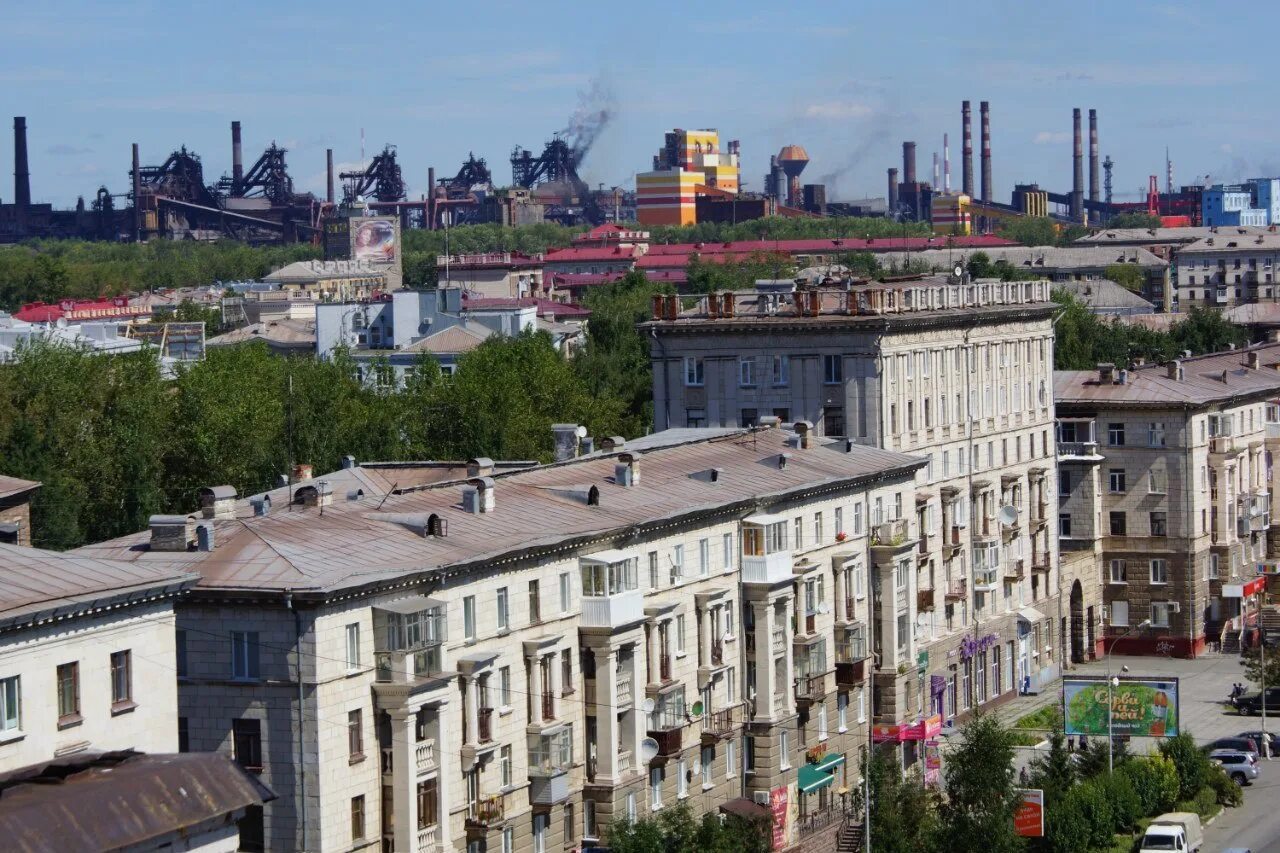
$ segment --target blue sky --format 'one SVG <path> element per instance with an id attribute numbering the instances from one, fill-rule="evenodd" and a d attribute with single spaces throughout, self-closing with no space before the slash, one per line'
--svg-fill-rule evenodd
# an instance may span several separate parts
<path id="1" fill-rule="evenodd" d="M 1132 198 L 1171 153 L 1177 183 L 1210 174 L 1215 181 L 1280 172 L 1265 55 L 1249 47 L 1253 34 L 1278 31 L 1280 3 L 1244 2 L 1224 16 L 1207 4 L 1129 0 L 1064 4 L 1001 0 L 955 2 L 691 2 L 583 3 L 292 2 L 192 4 L 52 0 L 8 6 L 0 31 L 0 115 L 28 118 L 33 199 L 67 206 L 105 182 L 115 193 L 126 190 L 130 142 L 141 142 L 143 161 L 157 163 L 182 143 L 203 156 L 207 182 L 230 169 L 229 121 L 243 121 L 246 165 L 273 140 L 287 147 L 290 170 L 301 189 L 322 190 L 325 147 L 344 165 L 358 162 L 362 127 L 368 154 L 395 142 L 412 196 L 424 191 L 429 166 L 453 174 L 470 151 L 486 158 L 500 183 L 510 181 L 509 153 L 517 143 L 537 152 L 590 91 L 609 103 L 615 116 L 584 163 L 587 181 L 631 187 L 671 127 L 713 127 L 741 141 L 747 189 L 760 190 L 768 157 L 786 143 L 803 144 L 812 158 L 804 179 L 827 181 L 831 198 L 883 195 L 886 167 L 899 164 L 902 139 L 918 141 L 920 178 L 927 180 L 944 132 L 950 132 L 953 184 L 960 180 L 960 101 L 973 100 L 976 149 L 978 100 L 991 101 L 995 194 L 1006 201 L 1014 182 L 1034 181 L 1059 192 L 1071 189 L 1071 107 L 1099 109 L 1101 152 L 1116 160 L 1116 195 Z M 0 133 L 0 199 L 11 201 L 12 135 Z"/>

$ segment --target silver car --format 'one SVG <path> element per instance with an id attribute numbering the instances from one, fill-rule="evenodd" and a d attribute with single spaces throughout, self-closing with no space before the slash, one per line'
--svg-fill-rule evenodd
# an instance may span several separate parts
<path id="1" fill-rule="evenodd" d="M 1224 770 L 1231 779 L 1241 786 L 1250 784 L 1260 776 L 1260 772 L 1257 766 L 1256 759 L 1244 752 L 1233 750 L 1219 749 L 1211 751 L 1208 757 L 1222 766 Z"/>

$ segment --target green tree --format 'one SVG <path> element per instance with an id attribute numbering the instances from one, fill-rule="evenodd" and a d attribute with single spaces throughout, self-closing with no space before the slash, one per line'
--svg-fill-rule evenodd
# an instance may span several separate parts
<path id="1" fill-rule="evenodd" d="M 995 277 L 995 273 L 989 256 L 984 252 L 979 251 L 969 256 L 967 267 L 968 274 L 972 279 L 987 278 Z"/>
<path id="2" fill-rule="evenodd" d="M 1179 800 L 1188 800 L 1195 796 L 1197 792 L 1208 784 L 1212 768 L 1212 764 L 1205 753 L 1201 751 L 1190 734 L 1184 730 L 1174 737 L 1162 740 L 1159 745 L 1159 753 L 1172 762 L 1176 770 L 1179 782 Z"/>
<path id="3" fill-rule="evenodd" d="M 795 276 L 797 269 L 789 255 L 778 253 L 757 252 L 741 259 L 731 259 L 721 262 L 701 260 L 695 253 L 687 267 L 687 288 L 690 293 L 705 293 L 732 290 L 753 290 L 758 279 L 788 279 Z"/>
<path id="4" fill-rule="evenodd" d="M 1218 309 L 1200 306 L 1195 306 L 1185 315 L 1185 319 L 1173 324 L 1169 333 L 1175 349 L 1179 351 L 1188 350 L 1196 354 L 1222 351 L 1230 345 L 1242 346 L 1248 343 L 1248 336 L 1245 330 L 1225 319 Z"/>
<path id="5" fill-rule="evenodd" d="M 1064 734 L 1056 724 L 1049 737 L 1050 750 L 1032 761 L 1030 777 L 1030 787 L 1044 790 L 1047 804 L 1050 808 L 1063 797 L 1076 781 L 1076 775 L 1070 754 L 1066 748 Z"/>
<path id="6" fill-rule="evenodd" d="M 935 793 L 921 785 L 918 775 L 903 775 L 895 756 L 873 753 L 869 762 L 863 762 L 871 794 L 870 825 L 873 848 L 880 853 L 926 853 L 933 850 L 939 832 L 937 799 Z"/>
<path id="7" fill-rule="evenodd" d="M 1258 649 L 1254 647 L 1243 651 L 1241 662 L 1244 668 L 1246 678 L 1252 683 L 1261 687 L 1264 683 L 1270 687 L 1280 686 L 1280 654 L 1273 653 L 1267 656 L 1265 670 L 1263 668 L 1261 656 Z"/>
<path id="8" fill-rule="evenodd" d="M 1142 269 L 1135 264 L 1116 263 L 1107 266 L 1104 271 L 1104 278 L 1114 282 L 1134 293 L 1141 293 L 1146 280 L 1146 276 Z"/>
<path id="9" fill-rule="evenodd" d="M 1021 804 L 1013 770 L 1014 742 L 1013 734 L 992 715 L 978 714 L 965 725 L 960 744 L 949 756 L 944 769 L 945 796 L 941 811 L 941 833 L 956 850 L 984 850 L 993 853 L 1022 850 L 1026 843 L 1014 831 L 1013 816 Z"/>
<path id="10" fill-rule="evenodd" d="M 1151 229 L 1161 227 L 1161 218 L 1144 212 L 1135 212 L 1118 213 L 1107 222 L 1106 227 L 1110 229 L 1133 228 Z"/>
<path id="11" fill-rule="evenodd" d="M 1055 853 L 1086 853 L 1093 851 L 1109 849 L 1114 839 L 1115 820 L 1111 805 L 1103 788 L 1096 780 L 1076 785 L 1068 792 L 1056 811 L 1048 811 L 1046 815 L 1046 847 Z M 967 849 L 984 849 L 979 847 Z"/>
<path id="12" fill-rule="evenodd" d="M 1058 227 L 1055 222 L 1047 217 L 1021 217 L 1014 219 L 1007 219 L 997 230 L 998 235 L 1026 246 L 1054 246 L 1059 245 Z"/>
<path id="13" fill-rule="evenodd" d="M 771 839 L 768 821 L 750 821 L 735 815 L 726 815 L 723 822 L 717 814 L 708 813 L 696 820 L 686 803 L 664 809 L 655 816 L 632 822 L 622 819 L 611 824 L 604 834 L 612 853 L 768 853 Z"/>
<path id="14" fill-rule="evenodd" d="M 198 322 L 204 325 L 206 338 L 218 334 L 224 327 L 222 312 L 220 307 L 199 304 L 191 300 L 183 300 L 174 309 L 171 314 L 165 315 L 161 314 L 154 319 L 160 322 L 170 321 L 174 322 L 193 323 Z"/>

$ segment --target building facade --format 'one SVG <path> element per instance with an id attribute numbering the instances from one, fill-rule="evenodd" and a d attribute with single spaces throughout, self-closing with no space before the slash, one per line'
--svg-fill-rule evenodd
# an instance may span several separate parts
<path id="1" fill-rule="evenodd" d="M 1243 629 L 1241 585 L 1256 578 L 1256 566 L 1267 561 L 1274 491 L 1268 443 L 1280 410 L 1269 403 L 1280 395 L 1279 344 L 1124 369 L 1102 364 L 1097 371 L 1059 371 L 1055 378 L 1059 472 L 1058 529 L 1062 552 L 1087 551 L 1099 564 L 1103 619 L 1077 623 L 1076 601 L 1072 602 L 1073 630 L 1104 650 L 1195 656 L 1211 643 L 1234 648 Z"/>
<path id="2" fill-rule="evenodd" d="M 813 423 L 822 434 L 925 458 L 912 490 L 872 509 L 873 524 L 904 520 L 929 534 L 893 583 L 916 593 L 895 616 L 910 639 L 910 656 L 885 654 L 875 674 L 874 715 L 878 724 L 901 728 L 923 709 L 947 722 L 1011 694 L 1011 688 L 1036 690 L 1058 677 L 1065 655 L 1080 661 L 1089 650 L 1072 646 L 1059 594 L 1065 582 L 1057 562 L 1057 535 L 1049 514 L 1056 481 L 1053 440 L 1051 285 L 1045 281 L 1010 283 L 933 278 L 876 287 L 796 291 L 790 283 L 760 283 L 755 294 L 712 294 L 686 313 L 666 298 L 655 303 L 655 320 L 645 325 L 652 338 L 655 418 L 659 426 L 711 426 L 756 422 L 765 416 Z"/>
<path id="3" fill-rule="evenodd" d="M 266 807 L 261 828 L 266 849 L 440 851 L 549 850 L 606 843 L 610 821 L 647 815 L 684 801 L 700 813 L 729 804 L 788 815 L 775 827 L 786 847 L 798 844 L 857 779 L 857 750 L 871 738 L 895 744 L 910 764 L 950 716 L 949 688 L 961 712 L 973 696 L 1013 695 L 1016 653 L 986 636 L 969 636 L 955 656 L 926 660 L 928 626 L 952 588 L 922 586 L 917 567 L 940 564 L 947 545 L 913 505 L 926 460 L 879 448 L 821 440 L 803 423 L 795 434 L 767 425 L 753 430 L 675 431 L 628 443 L 606 438 L 604 451 L 524 470 L 481 459 L 420 479 L 404 464 L 394 472 L 357 466 L 241 502 L 226 488 L 205 490 L 204 518 L 162 517 L 146 532 L 84 549 L 84 553 L 187 565 L 203 578 L 180 607 L 180 712 L 190 749 L 230 752 L 280 797 Z M 560 430 L 572 456 L 577 430 Z M 928 685 L 944 681 L 936 701 Z"/>
<path id="4" fill-rule="evenodd" d="M 38 482 L 0 475 L 0 543 L 31 546 L 32 542 L 30 502 L 42 484 Z"/>
<path id="5" fill-rule="evenodd" d="M 1226 308 L 1241 304 L 1280 301 L 1280 234 L 1272 230 L 1261 231 L 1243 228 L 1220 228 L 1210 235 L 1179 249 L 1176 261 L 1177 300 L 1184 311 L 1196 305 Z"/>
<path id="6" fill-rule="evenodd" d="M 643 225 L 683 225 L 696 223 L 696 198 L 700 193 L 735 194 L 739 191 L 740 168 L 737 141 L 730 141 L 722 152 L 718 132 L 713 129 L 691 130 L 676 129 L 666 134 L 663 147 L 654 158 L 653 170 L 636 175 L 636 220 Z"/>
<path id="7" fill-rule="evenodd" d="M 1201 221 L 1204 226 L 1268 226 L 1280 223 L 1280 178 L 1255 178 L 1241 184 L 1229 185 L 1218 184 L 1204 189 L 1201 196 Z"/>

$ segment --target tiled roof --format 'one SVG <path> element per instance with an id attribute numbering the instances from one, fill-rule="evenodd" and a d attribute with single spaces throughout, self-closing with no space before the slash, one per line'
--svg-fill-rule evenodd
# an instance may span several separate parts
<path id="1" fill-rule="evenodd" d="M 39 302 L 24 305 L 12 314 L 14 318 L 28 323 L 52 323 L 68 315 L 73 315 L 78 319 L 109 319 L 114 318 L 127 319 L 146 315 L 150 313 L 150 308 L 131 305 L 128 299 L 123 296 L 112 299 L 84 300 L 66 300 L 50 304 Z M 93 316 L 86 316 L 86 312 L 90 312 Z"/>
<path id="2" fill-rule="evenodd" d="M 974 235 L 972 236 L 938 237 L 839 238 L 817 239 L 730 241 L 650 245 L 648 255 L 672 254 L 685 255 L 693 253 L 708 254 L 749 254 L 758 252 L 813 253 L 854 252 L 860 251 L 887 252 L 908 250 L 920 251 L 932 248 L 987 248 L 1017 246 L 1016 242 L 993 235 Z"/>
<path id="3" fill-rule="evenodd" d="M 427 336 L 403 348 L 403 352 L 418 352 L 439 355 L 455 355 L 473 351 L 494 333 L 484 326 L 452 326 Z"/>
<path id="4" fill-rule="evenodd" d="M 621 246 L 597 247 L 574 247 L 549 250 L 545 256 L 545 264 L 566 263 L 597 262 L 611 261 L 616 262 L 621 262 L 639 257 L 641 253 L 640 247 L 628 245 Z"/>
<path id="5" fill-rule="evenodd" d="M 1269 226 L 1195 226 L 1188 227 L 1144 229 L 1140 228 L 1104 229 L 1077 239 L 1075 243 L 1079 244 L 1164 243 L 1187 243 L 1209 236 L 1233 234 L 1238 237 L 1247 234 L 1265 233 L 1271 230 Z"/>
<path id="6" fill-rule="evenodd" d="M 235 519 L 215 520 L 217 548 L 208 552 L 150 552 L 147 531 L 81 548 L 75 554 L 131 561 L 141 565 L 181 566 L 201 573 L 201 588 L 325 591 L 395 580 L 406 574 L 471 565 L 544 547 L 611 540 L 642 525 L 662 523 L 704 509 L 738 504 L 745 515 L 797 491 L 880 477 L 910 479 L 925 460 L 859 444 L 846 453 L 844 442 L 827 445 L 819 441 L 809 450 L 794 449 L 791 434 L 778 429 L 714 431 L 652 436 L 635 444 L 643 471 L 642 483 L 630 488 L 614 484 L 616 454 L 598 453 L 560 464 L 512 472 L 495 471 L 496 511 L 479 516 L 462 511 L 462 483 L 445 483 L 389 496 L 384 485 L 396 475 L 381 470 L 376 477 L 357 467 L 317 478 L 329 481 L 336 497 L 324 510 L 288 506 L 288 493 L 282 489 L 272 493 L 276 508 L 266 517 L 254 516 L 246 500 L 240 502 Z M 421 530 L 429 514 L 438 514 L 448 521 L 447 537 L 423 537 Z M 587 505 L 587 493 L 593 485 L 599 489 L 599 505 Z M 715 467 L 722 471 L 716 482 L 699 475 Z M 358 487 L 364 492 L 357 500 L 343 499 Z M 791 456 L 782 469 L 776 461 L 783 451 Z"/>
<path id="7" fill-rule="evenodd" d="M 604 285 L 621 279 L 626 273 L 618 271 L 595 274 L 571 273 L 554 273 L 551 278 L 553 287 L 569 289 Z M 681 266 L 673 269 L 645 269 L 646 279 L 651 282 L 679 284 L 687 282 L 687 271 Z M 643 256 L 637 266 L 642 268 Z"/>
<path id="8" fill-rule="evenodd" d="M 1183 379 L 1170 378 L 1165 365 L 1154 364 L 1140 366 L 1127 371 L 1125 384 L 1101 384 L 1098 371 L 1055 371 L 1054 394 L 1056 405 L 1089 404 L 1120 408 L 1131 406 L 1158 408 L 1196 407 L 1266 394 L 1280 394 L 1280 344 L 1266 344 L 1246 350 L 1236 350 L 1195 357 L 1182 360 Z M 1260 367 L 1254 370 L 1247 366 L 1249 353 L 1257 353 Z"/>

